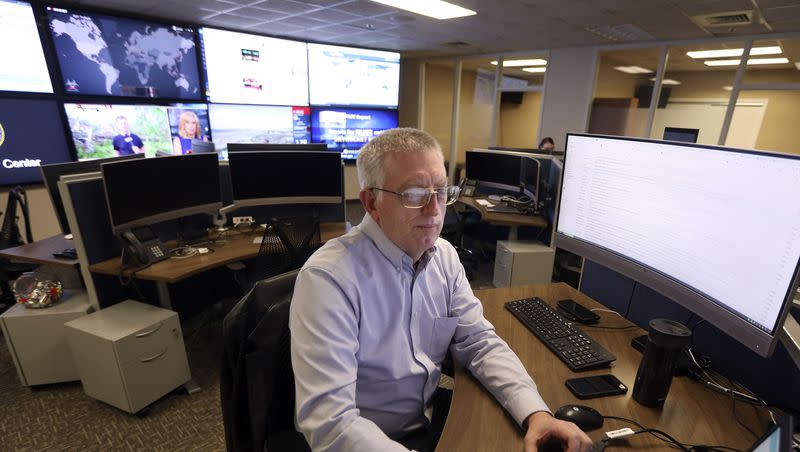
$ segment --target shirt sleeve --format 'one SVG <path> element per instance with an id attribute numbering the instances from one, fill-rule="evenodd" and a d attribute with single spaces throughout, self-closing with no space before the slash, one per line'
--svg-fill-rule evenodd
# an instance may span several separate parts
<path id="1" fill-rule="evenodd" d="M 139 136 L 138 138 L 138 135 L 131 134 L 133 140 L 133 145 L 139 147 L 143 147 L 143 142 Z"/>
<path id="2" fill-rule="evenodd" d="M 482 303 L 474 295 L 464 273 L 463 266 L 455 264 L 453 288 L 450 308 L 451 316 L 457 316 L 459 320 L 450 348 L 456 360 L 472 373 L 521 426 L 527 417 L 534 412 L 550 410 L 538 392 L 536 385 L 519 359 L 506 343 L 496 333 L 493 325 L 483 317 Z"/>
<path id="3" fill-rule="evenodd" d="M 295 378 L 296 398 L 296 425 L 314 451 L 408 451 L 405 447 L 392 440 L 373 422 L 361 416 L 355 402 L 356 383 L 358 367 L 356 354 L 358 350 L 358 313 L 341 288 L 326 270 L 314 267 L 303 268 L 298 276 L 290 309 L 291 355 Z"/>

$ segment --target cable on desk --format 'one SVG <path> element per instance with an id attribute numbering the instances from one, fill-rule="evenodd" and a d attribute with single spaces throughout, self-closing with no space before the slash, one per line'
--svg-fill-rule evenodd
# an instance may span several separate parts
<path id="1" fill-rule="evenodd" d="M 662 430 L 644 427 L 639 423 L 633 420 L 616 416 L 602 416 L 606 419 L 615 419 L 630 423 L 641 429 L 634 432 L 633 435 L 644 433 L 648 433 L 660 440 L 672 445 L 684 451 L 691 452 L 728 450 L 735 452 L 744 452 L 740 450 L 726 446 L 716 445 L 695 445 L 683 443 L 680 442 Z M 604 448 L 611 439 L 607 439 L 602 441 L 604 442 Z"/>
<path id="2" fill-rule="evenodd" d="M 590 311 L 597 312 L 606 312 L 615 314 L 621 317 L 622 317 L 622 314 L 621 314 L 616 311 L 608 309 L 598 308 L 592 308 L 594 309 L 590 309 Z"/>
<path id="3" fill-rule="evenodd" d="M 634 284 L 630 294 L 629 299 L 627 303 L 627 306 L 626 311 L 624 317 L 627 318 L 630 312 L 630 307 L 631 309 L 632 302 L 638 282 L 634 281 Z"/>

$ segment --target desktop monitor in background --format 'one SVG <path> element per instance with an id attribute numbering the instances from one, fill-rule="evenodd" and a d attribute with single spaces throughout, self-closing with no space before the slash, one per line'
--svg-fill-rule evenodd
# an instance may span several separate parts
<path id="1" fill-rule="evenodd" d="M 16 0 L 0 0 L 0 43 L 4 43 L 3 48 L 3 64 L 0 64 L 0 91 L 36 92 L 41 93 L 52 93 L 53 89 L 34 15 L 33 9 L 30 3 Z"/>
<path id="2" fill-rule="evenodd" d="M 355 160 L 362 146 L 384 131 L 398 126 L 398 110 L 358 109 L 313 107 L 311 117 L 311 142 L 327 144 L 327 149 L 340 152 L 342 160 Z"/>
<path id="3" fill-rule="evenodd" d="M 327 151 L 327 145 L 319 143 L 297 144 L 266 144 L 244 143 L 228 143 L 228 153 L 239 152 L 251 152 L 274 151 Z"/>
<path id="4" fill-rule="evenodd" d="M 320 105 L 397 107 L 399 92 L 400 53 L 392 52 L 309 43 L 308 48 L 310 105 Z"/>
<path id="5" fill-rule="evenodd" d="M 308 64 L 306 43 L 204 27 L 199 30 L 200 41 L 206 78 L 206 90 L 209 102 L 226 103 L 279 105 L 308 105 Z"/>
<path id="6" fill-rule="evenodd" d="M 792 417 L 788 415 L 784 415 L 779 418 L 776 424 L 772 425 L 763 436 L 756 441 L 747 452 L 785 452 L 793 450 L 793 439 L 794 429 Z"/>
<path id="7" fill-rule="evenodd" d="M 54 207 L 59 224 L 63 233 L 71 233 L 66 216 L 58 185 L 61 176 L 90 173 L 99 171 L 101 164 L 118 161 L 122 161 L 131 159 L 144 158 L 144 154 L 136 154 L 127 156 L 104 159 L 89 160 L 85 161 L 45 165 L 40 168 L 42 177 L 49 194 Z"/>
<path id="8" fill-rule="evenodd" d="M 198 213 L 212 213 L 222 208 L 220 185 L 219 166 L 216 154 L 193 154 L 184 156 L 174 156 L 109 163 L 101 165 L 105 190 L 113 231 L 118 233 L 134 227 L 149 225 Z"/>
<path id="9" fill-rule="evenodd" d="M 699 133 L 699 129 L 680 128 L 674 127 L 665 127 L 663 138 L 665 140 L 685 142 L 696 143 Z"/>
<path id="10" fill-rule="evenodd" d="M 179 99 L 201 99 L 201 91 L 198 64 L 195 46 L 195 32 L 193 28 L 77 10 L 48 6 L 46 10 L 50 32 L 54 42 L 65 92 L 71 94 Z"/>
<path id="11" fill-rule="evenodd" d="M 343 200 L 343 171 L 341 159 L 338 154 L 329 152 L 271 151 L 267 152 L 233 152 L 229 154 L 230 173 L 233 186 L 234 205 L 238 207 L 287 204 L 341 204 Z"/>
<path id="12" fill-rule="evenodd" d="M 523 175 L 522 158 L 518 155 L 501 151 L 490 151 L 468 150 L 466 154 L 466 178 L 477 181 L 479 186 L 516 192 L 522 191 L 521 182 Z"/>
<path id="13" fill-rule="evenodd" d="M 38 183 L 42 181 L 39 167 L 43 165 L 71 161 L 72 159 L 64 134 L 62 118 L 56 102 L 51 100 L 38 100 L 14 98 L 0 98 L 0 185 L 4 186 L 21 184 Z"/>
<path id="14" fill-rule="evenodd" d="M 172 149 L 171 155 L 183 155 L 195 152 L 193 144 L 195 141 L 208 142 L 212 141 L 207 104 L 174 104 L 166 108 L 170 128 Z"/>
<path id="15" fill-rule="evenodd" d="M 143 105 L 122 105 L 65 103 L 64 106 L 79 160 L 108 158 L 136 153 L 144 153 L 148 158 L 161 154 L 172 154 L 173 146 L 167 112 L 167 107 Z"/>
<path id="16" fill-rule="evenodd" d="M 800 156 L 671 142 L 573 134 L 568 134 L 556 237 L 556 245 L 612 269 L 648 286 L 701 317 L 763 357 L 771 354 L 796 291 L 800 264 L 800 211 L 797 207 L 797 195 L 800 191 Z"/>
<path id="17" fill-rule="evenodd" d="M 228 143 L 297 144 L 305 144 L 310 142 L 309 123 L 310 107 L 272 106 L 240 105 L 224 104 L 210 104 L 209 109 L 213 137 L 218 149 L 226 151 Z"/>

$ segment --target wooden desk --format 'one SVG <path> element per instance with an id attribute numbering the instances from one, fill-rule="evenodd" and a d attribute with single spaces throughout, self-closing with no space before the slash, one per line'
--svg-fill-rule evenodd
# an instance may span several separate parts
<path id="1" fill-rule="evenodd" d="M 59 252 L 67 248 L 75 248 L 73 241 L 65 238 L 64 234 L 59 234 L 48 238 L 19 246 L 0 250 L 0 256 L 13 261 L 49 265 L 55 265 L 74 266 L 78 265 L 78 259 L 70 259 L 60 258 L 53 256 L 53 252 Z"/>
<path id="2" fill-rule="evenodd" d="M 565 404 L 581 404 L 591 406 L 604 415 L 614 415 L 634 420 L 645 426 L 662 430 L 684 443 L 726 446 L 745 450 L 756 440 L 734 420 L 730 398 L 705 388 L 686 377 L 675 377 L 664 407 L 660 410 L 645 407 L 632 399 L 633 386 L 641 354 L 629 345 L 631 339 L 644 333 L 642 329 L 606 330 L 581 326 L 581 328 L 618 357 L 611 368 L 574 373 L 502 306 L 504 302 L 529 296 L 538 296 L 554 306 L 559 299 L 572 298 L 590 308 L 603 306 L 564 283 L 474 291 L 482 301 L 485 317 L 495 325 L 498 335 L 508 342 L 534 379 L 542 396 L 552 411 Z M 523 437 L 516 423 L 477 381 L 462 369 L 456 369 L 454 394 L 447 421 L 436 452 L 459 451 L 523 451 Z M 627 394 L 586 400 L 576 399 L 564 385 L 566 378 L 612 373 L 629 387 Z M 743 422 L 760 434 L 766 425 L 767 416 L 740 402 L 736 410 Z M 665 443 L 648 434 L 639 434 L 628 438 L 625 449 L 673 450 Z M 586 433 L 595 441 L 605 438 L 604 432 L 625 427 L 638 428 L 622 421 L 606 420 L 602 428 Z M 611 313 L 599 312 L 602 326 L 627 326 L 631 323 Z M 623 439 L 610 443 L 615 448 L 625 444 Z"/>
<path id="3" fill-rule="evenodd" d="M 517 231 L 519 226 L 525 226 L 539 228 L 546 228 L 548 224 L 547 220 L 541 216 L 526 215 L 520 214 L 491 212 L 487 211 L 486 207 L 476 201 L 486 199 L 486 197 L 468 197 L 462 196 L 458 198 L 458 202 L 478 210 L 483 221 L 494 224 L 511 226 L 509 233 L 508 240 L 517 240 Z"/>
<path id="4" fill-rule="evenodd" d="M 254 243 L 254 239 L 260 238 L 264 233 L 260 232 L 250 234 L 230 231 L 226 237 L 227 243 L 221 246 L 208 246 L 213 252 L 195 255 L 184 259 L 168 259 L 154 264 L 134 273 L 137 279 L 156 281 L 161 306 L 172 310 L 167 284 L 174 283 L 209 270 L 234 262 L 253 258 L 257 256 L 260 247 L 260 243 Z M 90 266 L 89 271 L 96 273 L 118 276 L 122 270 L 121 257 L 116 257 Z M 333 238 L 343 235 L 346 231 L 346 223 L 320 223 L 321 239 L 323 243 Z M 133 272 L 123 272 L 127 276 L 134 276 Z"/>

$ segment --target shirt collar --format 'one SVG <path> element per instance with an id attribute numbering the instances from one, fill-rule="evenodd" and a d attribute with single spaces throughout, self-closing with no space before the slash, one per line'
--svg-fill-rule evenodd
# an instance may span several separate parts
<path id="1" fill-rule="evenodd" d="M 404 262 L 410 267 L 414 264 L 408 255 L 386 236 L 380 225 L 379 226 L 367 212 L 357 228 L 371 239 L 381 253 L 389 260 L 391 264 L 397 268 L 402 268 Z M 420 259 L 421 269 L 429 261 L 433 253 L 436 249 L 435 243 L 432 247 L 424 252 Z"/>

